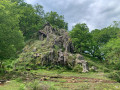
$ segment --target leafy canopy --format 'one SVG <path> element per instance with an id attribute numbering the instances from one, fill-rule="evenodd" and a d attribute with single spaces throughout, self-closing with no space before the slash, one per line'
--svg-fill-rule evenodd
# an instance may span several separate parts
<path id="1" fill-rule="evenodd" d="M 8 0 L 2 0 L 4 1 L 0 1 L 0 21 L 1 19 L 0 24 L 0 60 L 8 58 L 15 56 L 16 51 L 21 50 L 22 46 L 23 48 L 24 43 L 24 39 L 22 33 L 19 29 L 19 16 L 16 11 L 16 4 L 11 2 Z"/>
<path id="2" fill-rule="evenodd" d="M 86 51 L 89 47 L 88 46 L 90 37 L 89 30 L 89 29 L 85 23 L 82 24 L 78 23 L 80 24 L 76 24 L 73 28 L 71 32 L 70 30 L 70 35 L 72 39 L 73 43 L 75 47 L 76 52 L 82 52 Z"/>
<path id="3" fill-rule="evenodd" d="M 50 11 L 52 12 L 47 12 L 45 15 L 45 20 L 51 24 L 51 25 L 60 29 L 63 28 L 61 29 L 66 29 L 67 31 L 68 27 L 68 22 L 67 24 L 64 20 L 64 16 L 56 14 L 58 13 L 56 12 L 54 12 Z"/>

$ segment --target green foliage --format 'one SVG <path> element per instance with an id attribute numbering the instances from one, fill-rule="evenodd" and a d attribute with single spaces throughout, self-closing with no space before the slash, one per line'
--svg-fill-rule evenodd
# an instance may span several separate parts
<path id="1" fill-rule="evenodd" d="M 66 29 L 67 30 L 68 29 L 68 25 L 64 20 L 64 16 L 56 14 L 58 13 L 56 12 L 51 12 L 53 11 L 49 12 L 45 14 L 45 18 L 46 22 L 48 22 L 54 27 L 61 29 L 62 27 L 62 29 Z"/>
<path id="2" fill-rule="evenodd" d="M 16 79 L 17 82 L 22 82 L 22 78 L 19 77 L 17 78 Z"/>
<path id="3" fill-rule="evenodd" d="M 54 46 L 54 47 L 56 51 L 60 49 L 59 46 L 55 45 Z"/>
<path id="4" fill-rule="evenodd" d="M 74 73 L 75 72 L 83 73 L 82 72 L 83 69 L 81 65 L 75 65 L 75 67 L 73 69 Z"/>
<path id="5" fill-rule="evenodd" d="M 89 29 L 85 23 L 81 24 L 76 24 L 72 30 L 71 32 L 70 30 L 70 35 L 72 39 L 73 43 L 75 47 L 76 52 L 82 53 L 86 51 L 88 51 L 90 42 L 90 39 L 91 37 L 89 33 Z"/>
<path id="6" fill-rule="evenodd" d="M 64 21 L 64 17 L 62 15 L 58 15 L 57 12 L 52 12 L 52 11 L 45 14 L 43 8 L 43 6 L 42 6 L 38 4 L 37 4 L 34 6 L 33 6 L 30 4 L 25 3 L 23 0 L 11 0 L 11 1 L 16 3 L 16 10 L 19 17 L 19 25 L 20 29 L 23 33 L 23 36 L 24 34 L 26 40 L 27 40 L 33 37 L 33 33 L 37 32 L 37 31 L 42 29 L 45 23 L 48 22 L 54 27 L 58 28 L 62 28 L 67 29 L 68 24 Z"/>
<path id="7" fill-rule="evenodd" d="M 25 90 L 25 85 L 23 84 L 21 84 L 19 88 L 19 90 Z"/>
<path id="8" fill-rule="evenodd" d="M 99 41 L 98 43 L 99 39 L 100 34 L 99 34 L 101 31 L 97 29 L 96 29 L 91 32 L 92 39 L 91 37 L 90 50 L 89 51 L 92 56 L 95 57 L 101 58 L 100 52 L 101 53 L 99 49 L 100 45 Z"/>
<path id="9" fill-rule="evenodd" d="M 101 50 L 105 57 L 105 61 L 106 60 L 110 63 L 112 63 L 119 64 L 120 60 L 119 61 L 120 55 L 120 38 L 115 38 L 117 39 L 112 39 L 101 48 Z"/>
<path id="10" fill-rule="evenodd" d="M 42 6 L 37 4 L 36 6 L 35 4 L 35 9 L 32 5 L 22 2 L 24 3 L 18 4 L 18 9 L 20 17 L 19 20 L 19 25 L 20 29 L 23 33 L 23 35 L 27 38 L 25 39 L 30 39 L 32 37 L 33 33 L 37 32 L 38 30 L 42 28 L 45 22 L 44 21 L 43 14 L 44 16 L 44 11 Z"/>
<path id="11" fill-rule="evenodd" d="M 14 57 L 16 55 L 16 51 L 17 51 L 21 50 L 24 45 L 24 39 L 22 33 L 19 29 L 19 16 L 16 11 L 17 10 L 16 7 L 15 3 L 10 2 L 9 0 L 4 0 L 6 1 L 0 1 L 0 21 L 1 19 L 0 26 L 0 59 L 4 59 Z"/>
<path id="12" fill-rule="evenodd" d="M 114 65 L 113 63 L 113 69 L 118 70 L 120 70 L 120 62 L 119 62 Z M 111 66 L 112 66 L 112 65 L 111 64 Z"/>
<path id="13" fill-rule="evenodd" d="M 112 73 L 108 74 L 108 77 L 112 79 L 118 81 L 116 82 L 120 82 L 120 72 L 119 71 L 117 72 L 110 72 Z"/>
<path id="14" fill-rule="evenodd" d="M 31 83 L 30 81 L 29 85 L 28 83 L 26 87 L 28 88 L 26 89 L 33 90 L 56 90 L 53 86 L 48 84 L 39 82 L 40 81 L 35 80 L 35 81 Z"/>
<path id="15" fill-rule="evenodd" d="M 110 69 L 106 68 L 104 68 L 104 72 L 107 73 L 111 72 L 110 71 Z"/>
<path id="16" fill-rule="evenodd" d="M 115 25 L 117 24 L 110 26 L 102 29 L 100 30 L 96 29 L 91 32 L 90 34 L 92 35 L 90 47 L 89 53 L 94 57 L 96 57 L 100 59 L 103 59 L 103 54 L 100 49 L 102 47 L 108 42 L 109 42 L 109 40 L 113 38 L 117 38 L 118 34 L 120 31 L 120 29 Z"/>
<path id="17" fill-rule="evenodd" d="M 37 90 L 37 85 L 40 83 L 37 81 L 32 82 L 34 83 L 29 83 L 28 87 L 32 90 Z"/>
<path id="18" fill-rule="evenodd" d="M 26 86 L 22 83 L 14 81 L 16 80 L 11 80 L 9 83 L 5 84 L 2 86 L 0 86 L 0 90 L 26 90 L 24 86 Z"/>
<path id="19" fill-rule="evenodd" d="M 100 60 L 97 58 L 90 55 L 82 54 L 84 55 L 84 59 L 88 62 L 89 66 L 90 69 L 93 65 L 94 66 L 96 67 L 98 72 L 100 71 L 101 72 L 102 71 L 103 72 L 107 69 L 109 69 L 111 72 L 112 66 L 107 64 L 106 61 L 102 60 Z"/>

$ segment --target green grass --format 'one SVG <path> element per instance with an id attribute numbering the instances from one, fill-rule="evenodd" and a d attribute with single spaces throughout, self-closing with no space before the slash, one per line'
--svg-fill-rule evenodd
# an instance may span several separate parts
<path id="1" fill-rule="evenodd" d="M 5 84 L 0 86 L 0 90 L 22 90 L 23 89 L 25 85 L 22 83 L 18 82 L 14 80 L 11 81 L 7 83 L 5 83 Z"/>
<path id="2" fill-rule="evenodd" d="M 30 72 L 34 73 L 35 74 L 36 73 L 41 75 L 54 76 L 58 76 L 56 75 L 63 76 L 69 76 L 82 77 L 86 77 L 93 78 L 104 79 L 109 80 L 109 78 L 105 77 L 108 73 L 98 72 L 100 73 L 96 72 L 83 73 L 79 73 L 70 71 L 64 71 L 64 72 L 57 70 L 49 70 L 49 71 L 44 69 L 41 69 L 37 70 L 31 70 Z"/>
<path id="3" fill-rule="evenodd" d="M 88 55 L 83 54 L 85 55 L 83 55 L 85 59 L 86 61 L 87 59 L 89 66 L 96 66 L 99 70 L 100 71 L 106 69 L 106 68 L 103 62 L 96 58 L 92 57 Z"/>
<path id="4" fill-rule="evenodd" d="M 86 56 L 85 55 L 85 60 L 87 60 L 91 67 L 92 66 L 96 66 L 98 68 L 98 72 L 94 72 L 82 73 L 74 72 L 71 70 L 67 70 L 63 68 L 60 67 L 60 71 L 59 69 L 55 70 L 47 70 L 43 69 L 35 70 L 28 71 L 31 73 L 37 76 L 37 79 L 33 80 L 33 78 L 31 81 L 27 81 L 23 82 L 19 77 L 14 80 L 9 81 L 11 82 L 4 84 L 6 85 L 0 86 L 0 90 L 24 90 L 25 87 L 25 90 L 33 90 L 30 88 L 38 88 L 42 90 L 44 90 L 44 88 L 47 88 L 49 90 L 120 90 L 120 83 L 112 83 L 106 82 L 108 83 L 102 82 L 93 82 L 89 80 L 94 79 L 96 79 L 114 81 L 107 77 L 106 76 L 110 73 L 104 73 L 104 69 L 106 69 L 105 65 L 103 64 L 99 61 L 97 59 Z M 49 78 L 45 81 L 41 81 L 39 80 L 43 77 Z M 59 77 L 63 77 L 61 78 L 50 78 L 51 76 Z M 41 48 L 41 51 L 44 51 L 44 48 Z M 32 45 L 28 48 L 33 48 Z M 44 53 L 46 53 L 47 50 L 46 49 Z M 35 42 L 38 43 L 40 42 L 38 41 Z M 84 78 L 88 78 L 89 79 L 84 79 Z M 38 80 L 37 81 L 37 82 L 34 81 Z M 62 78 L 65 77 L 67 78 Z M 37 45 L 39 44 L 35 44 Z M 44 44 L 44 41 L 43 42 Z M 79 78 L 80 77 L 82 78 Z"/>
<path id="5" fill-rule="evenodd" d="M 88 80 L 86 79 L 81 82 L 75 83 L 76 82 L 72 82 L 68 83 L 70 82 L 66 82 L 70 80 L 74 81 L 74 78 L 70 79 L 66 80 L 68 79 L 61 78 L 57 78 L 59 79 L 53 79 L 58 81 L 57 82 L 51 81 L 43 81 L 43 83 L 47 83 L 46 84 L 55 88 L 55 90 L 76 90 L 74 89 L 79 90 L 120 90 L 120 83 L 105 83 L 99 82 L 93 83 L 94 82 L 89 82 L 88 83 L 89 79 Z M 47 71 L 43 69 L 41 69 L 36 71 L 32 71 L 30 72 L 35 73 L 39 74 L 38 73 L 43 75 L 52 76 L 58 76 L 56 75 L 67 77 L 84 77 L 96 79 L 106 80 L 113 81 L 105 76 L 109 73 L 99 72 L 95 72 L 83 73 L 69 72 L 69 71 L 58 73 L 61 72 L 57 70 L 53 70 Z M 83 80 L 81 79 L 75 79 L 79 81 L 79 80 Z"/>
<path id="6" fill-rule="evenodd" d="M 45 88 L 47 88 L 49 90 L 120 90 L 120 83 L 115 82 L 117 83 L 101 82 L 95 82 L 89 81 L 92 79 L 94 80 L 93 81 L 95 80 L 94 79 L 98 80 L 100 79 L 101 80 L 105 80 L 114 81 L 109 79 L 110 78 L 104 77 L 109 73 L 99 72 L 82 73 L 79 73 L 67 71 L 62 72 L 59 70 L 51 70 L 49 71 L 44 69 L 41 69 L 37 70 L 31 70 L 30 72 L 34 74 L 37 74 L 38 76 L 42 75 L 47 77 L 54 76 L 58 76 L 65 77 L 67 78 L 50 78 L 44 81 L 40 81 L 40 79 L 41 77 L 36 79 L 32 81 L 25 81 L 25 83 L 21 82 L 18 82 L 18 79 L 10 81 L 11 82 L 4 84 L 6 85 L 0 86 L 0 90 L 23 90 L 23 87 L 24 89 L 26 84 L 26 89 L 24 90 L 31 90 L 30 87 L 34 87 L 38 88 L 42 90 Z M 82 81 L 80 82 L 73 82 L 75 81 Z M 85 77 L 89 79 L 84 79 Z M 36 82 L 37 80 L 37 84 Z M 79 78 L 80 77 L 82 78 Z M 30 88 L 27 88 L 28 87 Z"/>

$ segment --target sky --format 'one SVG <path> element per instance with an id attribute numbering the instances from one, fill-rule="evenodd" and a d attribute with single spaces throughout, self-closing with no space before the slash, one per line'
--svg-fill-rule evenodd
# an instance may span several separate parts
<path id="1" fill-rule="evenodd" d="M 72 28 L 75 24 L 80 23 L 86 23 L 90 30 L 90 31 L 96 29 L 101 29 L 108 26 L 112 24 L 113 21 L 119 21 L 120 17 L 120 0 L 25 0 L 25 2 L 26 2 L 33 5 L 37 4 L 37 3 L 43 6 L 46 13 L 47 12 L 54 11 L 58 13 L 60 15 L 64 15 L 65 21 L 68 22 L 68 26 L 69 28 L 67 29 L 72 30 Z"/>

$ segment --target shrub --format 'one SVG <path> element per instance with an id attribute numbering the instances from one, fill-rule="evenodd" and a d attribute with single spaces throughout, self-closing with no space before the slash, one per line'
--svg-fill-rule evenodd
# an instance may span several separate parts
<path id="1" fill-rule="evenodd" d="M 32 89 L 35 90 L 49 90 L 50 86 L 49 86 L 45 84 L 40 84 L 42 83 L 38 84 L 35 88 Z"/>
<path id="2" fill-rule="evenodd" d="M 93 69 L 90 69 L 89 72 L 97 72 Z"/>
<path id="3" fill-rule="evenodd" d="M 120 63 L 118 63 L 114 65 L 114 69 L 116 70 L 120 70 Z"/>
<path id="4" fill-rule="evenodd" d="M 57 90 L 52 86 L 47 84 L 41 83 L 38 81 L 34 81 L 33 83 L 29 83 L 29 86 L 28 84 L 27 89 L 32 90 Z"/>
<path id="5" fill-rule="evenodd" d="M 109 74 L 108 73 L 108 77 L 112 79 L 118 81 L 116 82 L 120 82 L 120 72 L 113 72 Z"/>
<path id="6" fill-rule="evenodd" d="M 29 90 L 37 90 L 37 85 L 40 83 L 38 81 L 34 81 L 34 82 L 28 84 L 27 87 Z"/>
<path id="7" fill-rule="evenodd" d="M 16 81 L 18 82 L 22 82 L 22 78 L 17 78 Z"/>
<path id="8" fill-rule="evenodd" d="M 81 65 L 76 65 L 73 69 L 74 72 L 78 72 L 81 73 L 83 69 Z"/>
<path id="9" fill-rule="evenodd" d="M 107 73 L 111 72 L 110 71 L 108 68 L 104 68 L 104 72 Z"/>
<path id="10" fill-rule="evenodd" d="M 19 90 L 25 90 L 25 85 L 23 84 L 21 84 Z"/>

